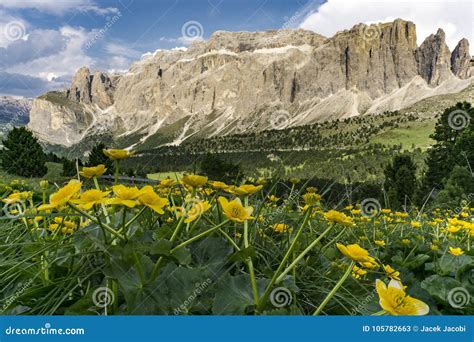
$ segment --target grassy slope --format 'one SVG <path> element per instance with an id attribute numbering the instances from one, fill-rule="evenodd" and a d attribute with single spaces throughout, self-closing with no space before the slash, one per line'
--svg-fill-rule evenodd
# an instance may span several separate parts
<path id="1" fill-rule="evenodd" d="M 431 146 L 434 142 L 430 137 L 434 130 L 435 125 L 435 121 L 418 122 L 414 122 L 404 127 L 396 128 L 378 134 L 371 139 L 370 143 L 380 143 L 386 145 L 402 145 L 403 149 L 411 150 L 413 145 L 414 146 L 425 150 Z"/>
<path id="2" fill-rule="evenodd" d="M 35 188 L 39 188 L 39 182 L 44 179 L 46 179 L 52 183 L 56 183 L 59 184 L 65 181 L 67 179 L 61 175 L 62 171 L 62 165 L 58 163 L 53 163 L 49 162 L 45 164 L 47 164 L 48 170 L 47 174 L 41 178 L 25 178 L 9 174 L 0 169 L 0 182 L 8 183 L 14 180 L 22 180 L 31 186 Z"/>

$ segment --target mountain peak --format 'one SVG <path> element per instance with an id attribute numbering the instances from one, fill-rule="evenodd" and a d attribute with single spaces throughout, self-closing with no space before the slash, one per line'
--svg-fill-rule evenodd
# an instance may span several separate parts
<path id="1" fill-rule="evenodd" d="M 171 143 L 176 144 L 190 138 L 216 136 L 289 127 L 389 110 L 398 110 L 411 105 L 425 97 L 462 90 L 469 85 L 470 69 L 469 43 L 463 39 L 451 55 L 442 31 L 430 36 L 418 47 L 416 43 L 416 25 L 409 21 L 398 19 L 390 23 L 360 24 L 327 38 L 314 32 L 298 29 L 273 30 L 262 32 L 216 32 L 206 41 L 196 41 L 185 51 L 161 51 L 141 60 L 133 65 L 128 73 L 120 76 L 112 76 L 98 72 L 91 73 L 88 68 L 80 68 L 65 96 L 75 109 L 61 108 L 44 98 L 34 104 L 29 127 L 44 139 L 54 139 L 65 134 L 71 144 L 79 142 L 83 137 L 105 131 L 114 137 L 133 135 L 135 144 L 144 144 L 153 136 L 159 136 L 159 144 Z"/>

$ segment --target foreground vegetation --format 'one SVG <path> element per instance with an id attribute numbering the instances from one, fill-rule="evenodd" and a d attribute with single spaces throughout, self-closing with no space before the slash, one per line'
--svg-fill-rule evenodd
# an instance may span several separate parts
<path id="1" fill-rule="evenodd" d="M 31 191 L 20 183 L 4 184 L 3 189 L 4 214 L 0 232 L 1 246 L 0 266 L 3 314 L 253 314 L 293 314 L 316 315 L 327 314 L 372 315 L 474 314 L 474 304 L 470 295 L 474 290 L 474 253 L 472 244 L 474 225 L 469 219 L 474 209 L 466 206 L 453 210 L 435 209 L 429 212 L 398 212 L 382 208 L 375 199 L 368 199 L 359 205 L 353 204 L 337 211 L 325 207 L 317 190 L 292 179 L 292 185 L 284 199 L 274 196 L 275 184 L 266 184 L 264 180 L 240 185 L 227 184 L 197 175 L 186 175 L 179 179 L 164 179 L 155 187 L 100 183 L 97 178 L 106 172 L 104 165 L 82 169 L 81 180 L 72 180 L 57 190 L 45 181 L 40 192 Z M 128 151 L 105 151 L 114 161 L 118 176 L 119 160 L 129 156 Z"/>

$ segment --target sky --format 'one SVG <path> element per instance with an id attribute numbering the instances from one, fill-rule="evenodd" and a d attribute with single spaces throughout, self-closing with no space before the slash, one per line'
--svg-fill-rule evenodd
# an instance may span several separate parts
<path id="1" fill-rule="evenodd" d="M 441 27 L 445 30 L 449 47 L 453 49 L 457 42 L 464 37 L 474 42 L 474 0 L 0 0 L 0 94 L 27 97 L 35 97 L 49 90 L 63 89 L 69 85 L 72 76 L 81 66 L 87 66 L 94 70 L 113 72 L 125 72 L 132 62 L 140 59 L 143 54 L 157 50 L 188 46 L 194 39 L 208 39 L 216 30 L 239 31 L 251 31 L 286 28 L 304 28 L 328 36 L 361 22 L 368 23 L 391 21 L 399 17 L 417 23 L 418 43 Z"/>

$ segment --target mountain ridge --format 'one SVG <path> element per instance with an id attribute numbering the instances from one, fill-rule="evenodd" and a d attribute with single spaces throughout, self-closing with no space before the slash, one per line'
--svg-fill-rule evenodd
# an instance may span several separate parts
<path id="1" fill-rule="evenodd" d="M 469 48 L 469 42 L 463 38 L 452 52 L 447 47 L 443 29 L 428 37 L 419 47 L 416 43 L 416 27 L 414 23 L 398 19 L 391 23 L 368 25 L 360 24 L 327 38 L 311 31 L 299 30 L 274 30 L 262 32 L 215 32 L 208 41 L 196 41 L 186 50 L 158 50 L 132 65 L 129 71 L 122 75 L 112 75 L 82 67 L 75 75 L 70 88 L 64 92 L 46 94 L 34 101 L 29 127 L 39 138 L 50 143 L 66 146 L 78 145 L 86 136 L 108 134 L 118 138 L 133 136 L 137 137 L 128 147 L 137 147 L 156 134 L 163 136 L 162 144 L 178 144 L 190 138 L 201 138 L 290 127 L 409 107 L 422 99 L 442 94 L 458 93 L 472 84 Z"/>

